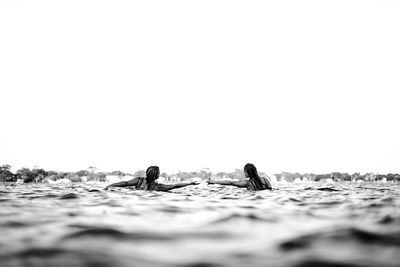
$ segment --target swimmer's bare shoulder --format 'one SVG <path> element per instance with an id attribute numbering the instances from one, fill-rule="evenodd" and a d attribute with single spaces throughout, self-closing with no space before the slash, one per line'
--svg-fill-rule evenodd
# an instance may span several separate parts
<path id="1" fill-rule="evenodd" d="M 121 187 L 136 186 L 141 178 L 142 177 L 137 177 L 135 178 L 134 178 L 130 180 L 126 181 L 122 181 L 117 183 L 112 184 L 106 187 L 105 190 L 106 190 L 111 187 Z"/>
<path id="2" fill-rule="evenodd" d="M 272 185 L 269 178 L 267 177 L 262 177 L 262 178 L 264 182 L 268 188 L 266 189 L 272 189 Z"/>

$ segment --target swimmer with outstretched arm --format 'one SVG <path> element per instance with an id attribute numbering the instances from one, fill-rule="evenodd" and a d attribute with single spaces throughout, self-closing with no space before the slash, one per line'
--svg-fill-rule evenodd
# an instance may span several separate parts
<path id="1" fill-rule="evenodd" d="M 159 191 L 168 191 L 173 189 L 180 188 L 191 185 L 198 185 L 198 182 L 192 182 L 172 184 L 161 184 L 156 182 L 160 175 L 160 171 L 158 166 L 150 166 L 146 171 L 146 177 L 139 177 L 132 179 L 128 181 L 124 181 L 116 183 L 110 185 L 105 188 L 106 190 L 111 187 L 127 187 L 131 186 L 138 190 Z"/>
<path id="2" fill-rule="evenodd" d="M 247 163 L 244 167 L 244 173 L 246 178 L 249 178 L 249 180 L 235 181 L 213 181 L 209 180 L 208 183 L 209 184 L 229 185 L 248 189 L 249 190 L 259 191 L 260 190 L 272 189 L 272 187 L 270 181 L 266 178 L 259 176 L 256 168 L 255 165 L 251 164 L 252 163 Z"/>

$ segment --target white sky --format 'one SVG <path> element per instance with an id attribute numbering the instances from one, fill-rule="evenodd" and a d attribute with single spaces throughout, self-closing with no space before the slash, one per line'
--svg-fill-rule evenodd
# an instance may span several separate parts
<path id="1" fill-rule="evenodd" d="M 160 1 L 0 0 L 0 164 L 8 163 L 16 168 L 38 166 L 48 169 L 74 171 L 92 166 L 108 171 L 118 169 L 132 172 L 156 164 L 164 171 L 188 171 L 208 167 L 215 171 L 230 171 L 252 161 L 261 171 L 272 172 L 291 171 L 325 173 L 334 171 L 353 172 L 400 172 L 399 88 L 400 84 L 400 1 L 337 0 L 331 1 L 215 1 Z"/>

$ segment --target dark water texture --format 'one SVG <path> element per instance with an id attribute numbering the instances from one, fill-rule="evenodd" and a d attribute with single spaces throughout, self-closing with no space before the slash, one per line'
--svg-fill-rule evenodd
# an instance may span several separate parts
<path id="1" fill-rule="evenodd" d="M 100 267 L 157 266 L 292 266 L 300 267 L 321 266 L 400 266 L 400 184 L 340 183 L 327 185 L 320 183 L 296 184 L 277 183 L 278 190 L 257 192 L 251 192 L 237 188 L 201 185 L 179 189 L 171 193 L 136 191 L 124 188 L 118 188 L 108 191 L 102 190 L 104 184 L 90 185 L 86 184 L 54 185 L 41 184 L 29 185 L 0 185 L 0 267 L 41 266 L 96 266 Z"/>

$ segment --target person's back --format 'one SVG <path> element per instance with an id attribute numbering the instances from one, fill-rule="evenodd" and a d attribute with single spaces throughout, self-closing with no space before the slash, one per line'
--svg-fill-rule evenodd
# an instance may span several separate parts
<path id="1" fill-rule="evenodd" d="M 197 185 L 197 182 L 192 182 L 172 184 L 160 184 L 155 181 L 159 178 L 160 172 L 158 166 L 150 166 L 146 171 L 146 177 L 137 177 L 133 179 L 128 181 L 124 181 L 112 184 L 106 187 L 106 189 L 113 187 L 133 187 L 138 190 L 157 191 L 168 191 L 173 189 L 178 188 L 184 187 L 190 185 Z"/>
<path id="2" fill-rule="evenodd" d="M 262 177 L 259 176 L 256 168 L 253 164 L 249 163 L 247 163 L 244 168 L 244 173 L 246 178 L 249 178 L 249 180 L 231 181 L 213 181 L 209 180 L 208 183 L 209 184 L 230 185 L 238 187 L 245 188 L 248 190 L 256 191 L 263 190 L 272 189 L 272 186 L 268 178 Z"/>
<path id="3" fill-rule="evenodd" d="M 138 179 L 137 183 L 134 187 L 136 188 L 134 189 L 141 190 L 145 190 L 147 189 L 147 185 L 146 180 L 144 177 L 137 177 Z"/>
<path id="4" fill-rule="evenodd" d="M 138 177 L 138 181 L 136 185 L 135 184 L 135 189 L 138 190 L 146 190 L 153 191 L 151 190 L 158 191 L 162 189 L 162 186 L 159 185 L 161 184 L 155 183 L 149 186 L 147 183 L 146 178 L 142 177 Z"/>
<path id="5" fill-rule="evenodd" d="M 272 189 L 272 188 L 271 184 L 267 178 L 263 177 L 259 177 L 261 182 L 261 184 L 257 184 L 251 179 L 248 180 L 246 184 L 246 189 L 251 190 L 257 191 L 260 190 Z"/>

